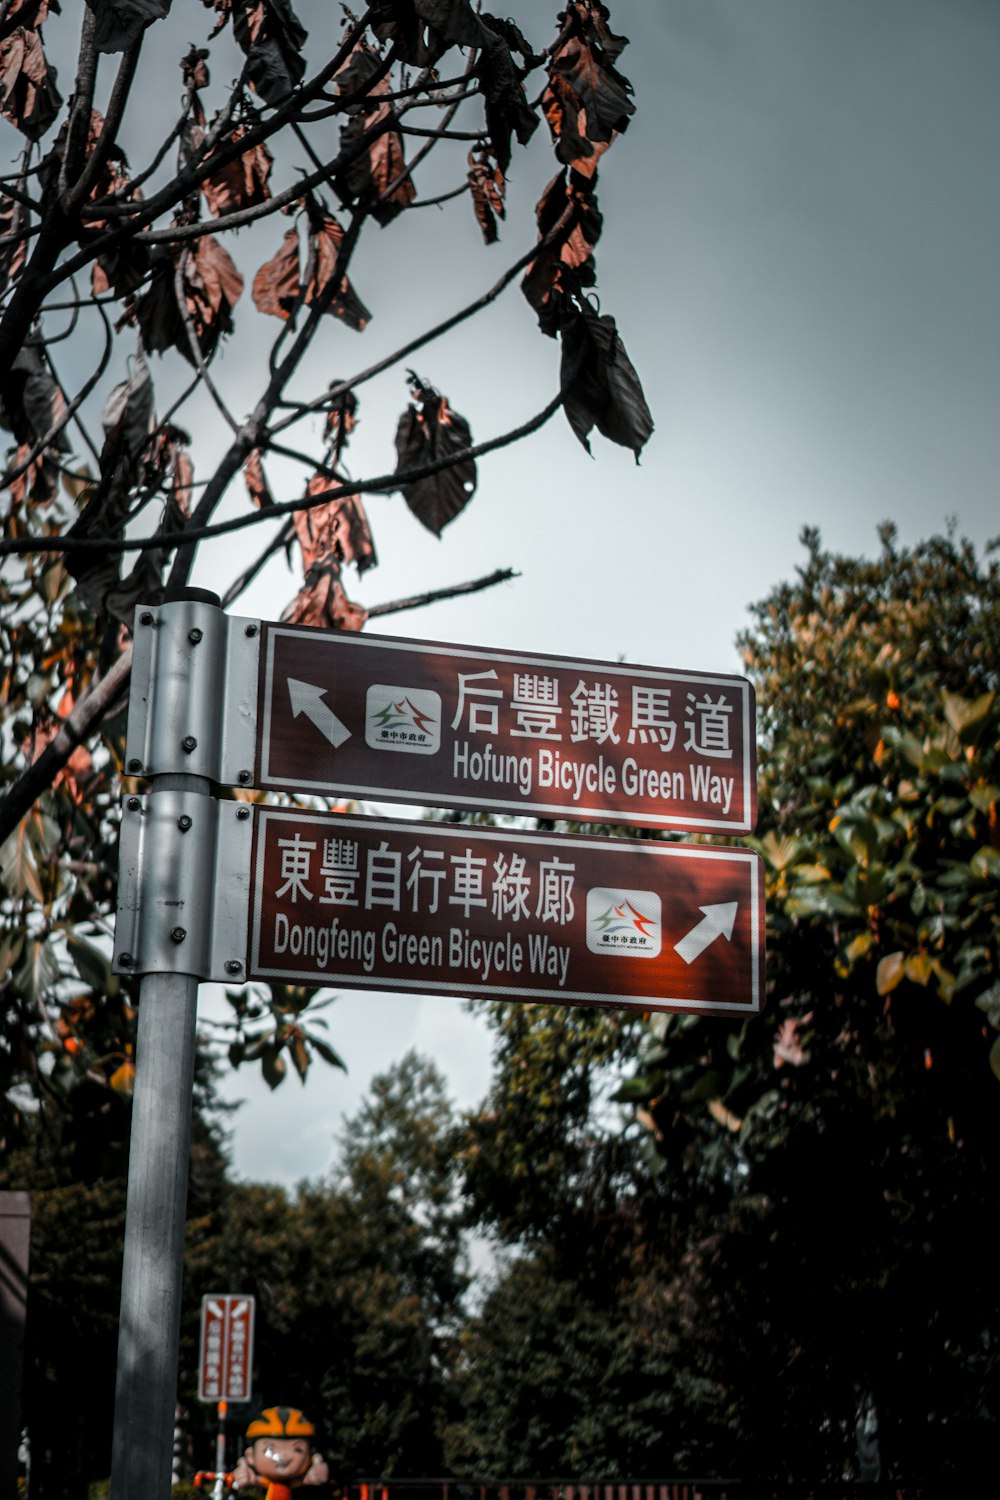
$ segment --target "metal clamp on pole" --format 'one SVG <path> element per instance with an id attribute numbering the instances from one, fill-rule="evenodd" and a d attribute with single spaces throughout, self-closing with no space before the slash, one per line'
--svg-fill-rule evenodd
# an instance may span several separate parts
<path id="1" fill-rule="evenodd" d="M 260 636 L 260 621 L 227 616 L 208 594 L 189 589 L 189 597 L 137 609 L 133 649 L 133 667 L 127 731 L 126 770 L 129 775 L 152 778 L 169 773 L 204 777 L 222 786 L 252 784 L 257 732 L 257 688 Z"/>
<path id="2" fill-rule="evenodd" d="M 187 974 L 203 980 L 233 983 L 245 978 L 252 833 L 251 808 L 246 804 L 221 801 L 197 792 L 169 789 L 124 798 L 119 845 L 119 867 L 114 972 L 128 974 Z"/>

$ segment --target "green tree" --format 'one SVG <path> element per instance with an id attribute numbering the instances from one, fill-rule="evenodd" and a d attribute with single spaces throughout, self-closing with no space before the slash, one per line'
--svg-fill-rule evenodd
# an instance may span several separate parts
<path id="1" fill-rule="evenodd" d="M 568 1265 L 560 1247 L 544 1244 L 502 1262 L 481 1306 L 463 1328 L 454 1379 L 457 1415 L 447 1431 L 446 1452 L 450 1472 L 465 1476 L 560 1477 L 577 1482 L 692 1474 L 689 1430 L 700 1425 L 703 1445 L 713 1425 L 713 1392 L 708 1382 L 677 1372 L 669 1345 L 655 1338 L 647 1304 L 666 1274 L 636 1234 L 628 1253 L 612 1258 L 597 1226 L 591 1228 L 594 1266 Z"/>
<path id="2" fill-rule="evenodd" d="M 672 1203 L 661 1190 L 646 1130 L 610 1101 L 617 1080 L 634 1059 L 642 1020 L 627 1013 L 535 1005 L 484 1006 L 495 1034 L 493 1079 L 485 1104 L 465 1122 L 460 1158 L 468 1212 L 480 1231 L 490 1234 L 501 1252 L 484 1300 L 463 1330 L 455 1372 L 458 1415 L 449 1429 L 446 1453 L 453 1472 L 586 1478 L 659 1477 L 692 1471 L 697 1433 L 708 1446 L 722 1424 L 715 1387 L 696 1370 L 675 1363 L 673 1345 L 661 1332 L 659 1311 L 674 1275 Z"/>
<path id="3" fill-rule="evenodd" d="M 681 1269 L 656 1321 L 682 1367 L 701 1370 L 726 1395 L 732 1459 L 739 1474 L 817 1482 L 871 1477 L 940 1483 L 989 1473 L 1000 1313 L 982 1230 L 992 1213 L 999 1166 L 998 974 L 1000 577 L 995 560 L 949 535 L 901 549 L 888 525 L 875 561 L 830 554 L 814 530 L 803 533 L 808 557 L 798 576 L 757 605 L 741 643 L 759 698 L 762 749 L 759 847 L 768 864 L 767 1010 L 743 1026 L 710 1017 L 658 1017 L 650 1026 L 638 1072 L 620 1093 L 638 1103 L 661 1162 L 661 1180 L 677 1208 L 674 1254 Z"/>

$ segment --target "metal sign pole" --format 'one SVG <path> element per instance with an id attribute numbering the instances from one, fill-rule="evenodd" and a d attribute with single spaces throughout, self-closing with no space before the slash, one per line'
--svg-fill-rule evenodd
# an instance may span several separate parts
<path id="1" fill-rule="evenodd" d="M 226 1477 L 226 1420 L 228 1412 L 228 1401 L 222 1400 L 217 1403 L 216 1471 L 213 1492 L 213 1500 L 224 1500 Z"/>
<path id="2" fill-rule="evenodd" d="M 141 983 L 121 1302 L 111 1492 L 115 1500 L 150 1499 L 169 1495 L 177 1377 L 183 1259 L 195 1051 L 197 979 L 186 975 L 146 974 Z"/>

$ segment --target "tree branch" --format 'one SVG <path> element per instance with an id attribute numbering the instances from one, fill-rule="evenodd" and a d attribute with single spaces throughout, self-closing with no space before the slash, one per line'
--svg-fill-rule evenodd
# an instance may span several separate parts
<path id="1" fill-rule="evenodd" d="M 10 836 L 41 793 L 49 787 L 75 751 L 89 736 L 109 709 L 126 689 L 131 671 L 132 651 L 130 645 L 106 673 L 78 701 L 56 735 L 41 754 L 14 782 L 0 801 L 0 844 Z"/>
<path id="2" fill-rule="evenodd" d="M 423 606 L 455 597 L 480 591 L 521 576 L 518 572 L 509 568 L 496 570 L 491 574 L 476 580 L 373 606 L 367 610 L 369 618 L 379 617 Z"/>
<path id="3" fill-rule="evenodd" d="M 73 187 L 62 194 L 62 210 L 68 214 L 73 212 L 89 194 L 115 143 L 115 139 L 130 92 L 142 46 L 143 33 L 140 33 L 135 42 L 123 54 L 118 70 L 99 138 L 85 161 L 82 172 Z"/>

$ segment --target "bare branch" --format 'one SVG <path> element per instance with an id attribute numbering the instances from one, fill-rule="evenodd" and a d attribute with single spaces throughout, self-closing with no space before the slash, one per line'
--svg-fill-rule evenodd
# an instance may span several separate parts
<path id="1" fill-rule="evenodd" d="M 373 618 L 424 606 L 451 598 L 480 591 L 522 576 L 512 568 L 496 569 L 492 574 L 478 579 L 370 607 L 367 611 L 369 618 Z"/>
<path id="2" fill-rule="evenodd" d="M 400 134 L 421 137 L 429 137 L 439 140 L 450 140 L 476 142 L 480 143 L 489 139 L 489 133 L 486 129 L 467 132 L 428 127 L 406 126 L 399 123 L 396 127 Z"/>
<path id="3" fill-rule="evenodd" d="M 40 215 L 42 211 L 42 204 L 22 190 L 11 185 L 11 183 L 0 180 L 0 196 L 11 199 Z"/>
<path id="4" fill-rule="evenodd" d="M 259 555 L 253 564 L 230 585 L 222 599 L 222 607 L 227 608 L 246 590 L 274 555 L 288 547 L 294 536 L 294 525 L 292 519 L 287 519 L 278 534 L 272 541 Z"/>
<path id="5" fill-rule="evenodd" d="M 68 207 L 67 201 L 69 177 L 85 159 L 87 138 L 89 130 L 97 66 L 97 56 L 95 42 L 96 20 L 94 11 L 88 5 L 84 10 L 75 86 L 66 131 L 66 137 L 58 175 L 58 195 L 60 204 Z"/>
<path id="6" fill-rule="evenodd" d="M 417 209 L 440 205 L 470 192 L 468 181 L 463 181 L 458 187 L 430 198 L 414 200 L 409 206 L 410 211 Z"/>
<path id="7" fill-rule="evenodd" d="M 74 186 L 62 195 L 62 206 L 64 213 L 69 214 L 80 205 L 90 192 L 112 149 L 130 91 L 141 51 L 143 32 L 124 53 L 121 59 L 102 128 L 98 139 L 86 160 L 81 173 Z"/>

